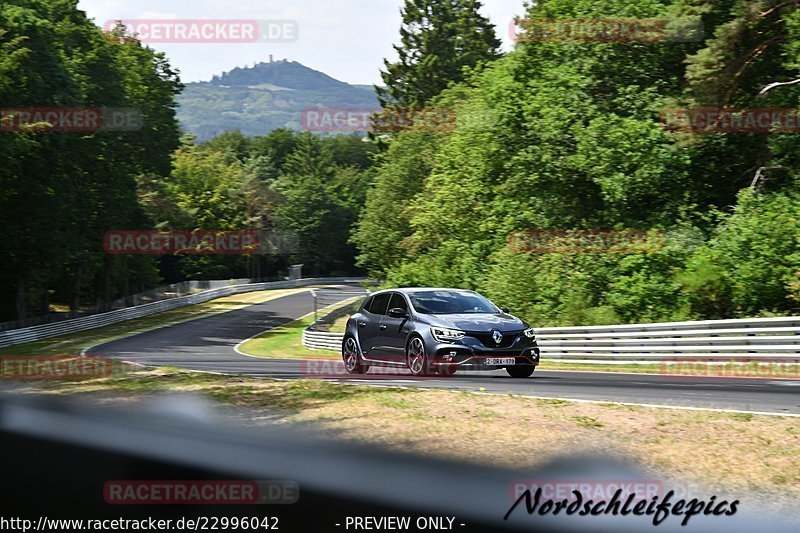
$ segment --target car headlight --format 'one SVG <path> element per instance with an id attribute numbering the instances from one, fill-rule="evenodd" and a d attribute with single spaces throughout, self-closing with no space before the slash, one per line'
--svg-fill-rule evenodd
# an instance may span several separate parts
<path id="1" fill-rule="evenodd" d="M 529 328 L 524 331 L 524 335 L 529 338 L 534 338 L 536 337 L 535 332 L 533 328 Z"/>
<path id="2" fill-rule="evenodd" d="M 435 340 L 439 342 L 447 341 L 458 340 L 462 339 L 465 335 L 464 331 L 457 330 L 438 327 L 431 327 L 431 332 Z"/>

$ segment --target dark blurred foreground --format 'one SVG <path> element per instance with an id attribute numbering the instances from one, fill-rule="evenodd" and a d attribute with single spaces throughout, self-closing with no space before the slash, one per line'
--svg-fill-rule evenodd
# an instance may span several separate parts
<path id="1" fill-rule="evenodd" d="M 515 500 L 511 488 L 517 480 L 578 480 L 589 481 L 654 479 L 635 468 L 602 458 L 566 458 L 534 471 L 510 471 L 383 452 L 379 449 L 327 443 L 296 432 L 271 429 L 259 432 L 226 428 L 214 419 L 202 403 L 172 398 L 126 410 L 91 405 L 84 400 L 45 397 L 0 395 L 0 442 L 3 452 L 3 519 L 19 517 L 31 520 L 35 529 L 39 517 L 88 520 L 153 518 L 179 520 L 203 518 L 194 528 L 240 530 L 221 517 L 271 517 L 255 529 L 287 531 L 353 531 L 356 517 L 410 517 L 410 531 L 417 531 L 417 518 L 435 518 L 430 523 L 457 531 L 535 530 L 540 531 L 709 531 L 746 532 L 758 527 L 774 532 L 794 530 L 774 516 L 766 516 L 742 502 L 735 516 L 693 516 L 685 528 L 679 516 L 669 516 L 655 529 L 652 517 L 528 515 L 524 500 L 504 519 Z M 290 488 L 290 498 L 279 504 L 232 505 L 118 504 L 108 492 L 110 484 L 125 484 L 127 479 L 183 483 L 193 480 L 254 480 Z M 689 496 L 708 500 L 715 492 L 708 490 Z M 530 454 L 536 450 L 498 450 L 498 453 Z"/>

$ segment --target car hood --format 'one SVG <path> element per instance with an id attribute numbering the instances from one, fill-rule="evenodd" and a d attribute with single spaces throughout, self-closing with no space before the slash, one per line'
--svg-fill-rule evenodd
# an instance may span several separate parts
<path id="1" fill-rule="evenodd" d="M 488 332 L 494 329 L 504 332 L 509 331 L 518 331 L 526 328 L 527 326 L 523 321 L 509 314 L 480 314 L 469 313 L 469 314 L 423 315 L 419 316 L 431 325 L 468 331 L 484 331 Z"/>

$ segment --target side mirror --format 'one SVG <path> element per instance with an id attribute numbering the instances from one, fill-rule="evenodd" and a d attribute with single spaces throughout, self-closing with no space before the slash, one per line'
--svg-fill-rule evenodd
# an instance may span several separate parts
<path id="1" fill-rule="evenodd" d="M 510 312 L 508 308 L 501 308 L 501 311 L 506 314 L 508 314 Z"/>
<path id="2" fill-rule="evenodd" d="M 388 311 L 388 316 L 389 316 L 393 318 L 405 318 L 408 316 L 405 310 L 401 308 L 393 308 Z"/>

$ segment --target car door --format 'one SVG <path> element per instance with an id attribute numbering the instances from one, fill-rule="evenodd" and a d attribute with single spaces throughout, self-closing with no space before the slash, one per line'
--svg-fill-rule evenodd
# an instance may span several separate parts
<path id="1" fill-rule="evenodd" d="M 382 331 L 380 330 L 381 320 L 387 311 L 391 293 L 380 293 L 373 296 L 367 307 L 358 319 L 358 331 L 359 341 L 364 357 L 368 359 L 377 359 L 378 345 Z"/>
<path id="2" fill-rule="evenodd" d="M 404 310 L 407 316 L 406 318 L 397 318 L 389 316 L 388 312 L 382 317 L 379 336 L 381 348 L 379 354 L 382 360 L 394 364 L 405 364 L 405 344 L 409 331 L 410 322 L 408 317 L 409 313 L 409 306 L 404 296 L 399 293 L 392 293 L 388 307 L 388 309 L 400 308 Z"/>

